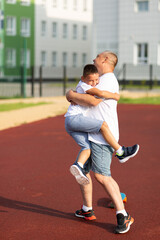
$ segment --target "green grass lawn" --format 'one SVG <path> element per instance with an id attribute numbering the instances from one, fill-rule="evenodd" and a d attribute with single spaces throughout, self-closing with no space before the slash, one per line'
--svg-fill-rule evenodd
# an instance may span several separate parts
<path id="1" fill-rule="evenodd" d="M 18 103 L 10 103 L 0 104 L 0 112 L 7 111 L 15 110 L 24 108 L 37 106 L 47 104 L 49 104 L 44 102 L 36 103 L 24 103 L 20 102 Z"/>
<path id="2" fill-rule="evenodd" d="M 134 99 L 121 97 L 119 101 L 119 103 L 128 104 L 153 104 L 160 105 L 160 97 L 150 97 L 138 98 Z M 0 104 L 0 112 L 15 110 L 29 107 L 33 107 L 46 104 L 50 104 L 45 102 L 35 103 L 24 103 L 20 102 L 18 103 L 8 103 Z"/>
<path id="3" fill-rule="evenodd" d="M 160 96 L 156 96 L 158 97 L 146 97 L 133 99 L 129 98 L 125 98 L 121 97 L 119 101 L 119 103 L 135 104 L 150 104 L 159 105 L 160 103 Z"/>

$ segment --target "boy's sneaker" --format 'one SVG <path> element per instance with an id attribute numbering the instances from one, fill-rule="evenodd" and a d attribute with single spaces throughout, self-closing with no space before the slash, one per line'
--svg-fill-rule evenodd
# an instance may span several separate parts
<path id="1" fill-rule="evenodd" d="M 82 209 L 79 210 L 78 209 L 75 213 L 76 218 L 77 217 L 84 218 L 86 220 L 96 220 L 96 217 L 94 213 L 94 210 L 90 210 L 86 212 Z"/>
<path id="2" fill-rule="evenodd" d="M 133 157 L 138 153 L 139 149 L 139 145 L 137 144 L 135 145 L 134 145 L 130 147 L 125 147 L 123 146 L 122 148 L 124 152 L 122 155 L 118 155 L 118 153 L 116 153 L 116 157 L 118 158 L 121 163 L 123 163 L 129 160 L 129 158 Z"/>
<path id="3" fill-rule="evenodd" d="M 116 233 L 122 234 L 128 232 L 130 228 L 130 226 L 134 221 L 134 219 L 127 213 L 129 215 L 125 216 L 124 215 L 120 213 L 118 214 L 117 215 L 117 222 L 118 224 L 115 230 L 115 234 Z"/>
<path id="4" fill-rule="evenodd" d="M 70 168 L 70 170 L 71 174 L 75 177 L 77 182 L 82 185 L 90 184 L 89 183 L 89 179 L 86 175 L 84 169 L 80 167 L 81 166 L 77 163 L 74 163 Z"/>

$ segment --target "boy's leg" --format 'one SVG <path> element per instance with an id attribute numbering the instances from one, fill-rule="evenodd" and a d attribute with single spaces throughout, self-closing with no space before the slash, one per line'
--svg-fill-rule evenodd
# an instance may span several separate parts
<path id="1" fill-rule="evenodd" d="M 122 164 L 123 163 L 127 161 L 132 157 L 133 157 L 137 154 L 139 149 L 139 145 L 137 144 L 134 145 L 130 147 L 125 147 L 120 146 L 112 134 L 106 122 L 103 122 L 102 126 L 101 127 L 101 132 L 104 138 L 107 142 L 116 152 L 116 156 Z"/>
<path id="2" fill-rule="evenodd" d="M 83 168 L 83 164 L 81 167 L 80 163 L 83 163 L 85 167 L 85 164 L 88 159 L 90 155 L 91 150 L 90 149 L 90 141 L 88 139 L 88 134 L 83 132 L 72 132 L 70 134 L 77 143 L 81 148 L 81 149 L 74 164 L 70 167 L 70 171 L 74 177 L 75 177 L 77 182 L 82 185 L 85 185 L 89 183 L 89 179 L 86 175 L 85 169 Z M 83 160 L 83 162 L 80 161 Z"/>
<path id="3" fill-rule="evenodd" d="M 76 180 L 80 185 L 84 185 L 89 184 L 89 179 L 86 175 L 85 168 L 84 170 L 83 165 L 81 168 L 81 162 L 77 162 L 79 161 L 79 156 L 81 156 L 81 153 L 85 152 L 81 149 L 74 164 L 70 167 L 70 171 L 72 175 L 76 178 Z M 86 162 L 87 160 L 89 158 L 86 158 Z M 89 151 L 90 153 L 90 149 L 88 149 Z"/>
<path id="4" fill-rule="evenodd" d="M 101 126 L 103 122 L 98 120 L 96 121 L 93 119 L 87 118 L 85 117 L 81 114 L 74 116 L 66 117 L 65 122 L 66 131 L 69 133 L 81 148 L 81 150 L 78 156 L 78 160 L 72 165 L 70 169 L 71 173 L 75 176 L 76 179 L 79 184 L 87 184 L 89 183 L 89 179 L 86 176 L 83 170 L 83 166 L 89 157 L 90 155 L 90 143 L 88 140 L 88 133 L 86 132 L 90 131 L 99 132 Z"/>
<path id="5" fill-rule="evenodd" d="M 121 147 L 116 140 L 112 134 L 106 122 L 103 122 L 102 126 L 101 127 L 101 132 L 104 138 L 112 148 L 116 151 Z"/>

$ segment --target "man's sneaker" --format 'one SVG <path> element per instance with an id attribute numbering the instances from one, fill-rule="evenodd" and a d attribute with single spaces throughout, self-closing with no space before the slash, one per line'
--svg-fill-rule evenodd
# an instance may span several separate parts
<path id="1" fill-rule="evenodd" d="M 129 215 L 125 216 L 124 215 L 120 213 L 118 214 L 117 215 L 117 222 L 118 224 L 115 230 L 115 234 L 116 233 L 122 234 L 128 232 L 130 228 L 130 226 L 134 221 L 134 219 L 127 213 Z"/>
<path id="2" fill-rule="evenodd" d="M 125 147 L 123 146 L 122 148 L 124 152 L 122 155 L 118 155 L 118 153 L 116 153 L 116 157 L 118 158 L 121 163 L 123 163 L 127 161 L 132 157 L 133 157 L 138 153 L 139 149 L 139 145 L 137 144 L 135 145 L 134 145 L 130 147 Z"/>
<path id="3" fill-rule="evenodd" d="M 80 218 L 84 218 L 86 220 L 96 220 L 96 217 L 94 213 L 94 210 L 90 210 L 86 212 L 82 209 L 81 210 L 77 210 L 75 213 L 75 216 Z"/>
<path id="4" fill-rule="evenodd" d="M 81 166 L 77 163 L 74 163 L 70 168 L 70 170 L 71 174 L 75 177 L 77 182 L 82 185 L 90 184 L 89 183 L 89 179 L 86 175 L 84 169 L 80 167 Z"/>

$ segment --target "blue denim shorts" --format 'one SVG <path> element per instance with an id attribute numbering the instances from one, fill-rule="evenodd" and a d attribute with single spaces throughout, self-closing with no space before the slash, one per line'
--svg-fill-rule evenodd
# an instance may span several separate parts
<path id="1" fill-rule="evenodd" d="M 111 176 L 111 170 L 110 168 L 112 159 L 112 155 L 114 151 L 109 145 L 103 145 L 92 142 L 91 143 L 91 156 L 86 163 L 84 167 L 86 173 L 89 173 L 90 169 L 91 170 L 96 173 L 106 176 Z M 77 158 L 78 160 L 78 157 Z"/>
<path id="2" fill-rule="evenodd" d="M 88 132 L 93 132 L 98 133 L 103 123 L 103 121 L 86 117 L 81 114 L 77 114 L 79 115 L 67 116 L 65 119 L 65 127 L 68 134 L 73 137 L 73 138 L 81 148 L 81 150 L 90 149 L 90 142 L 88 139 Z"/>

